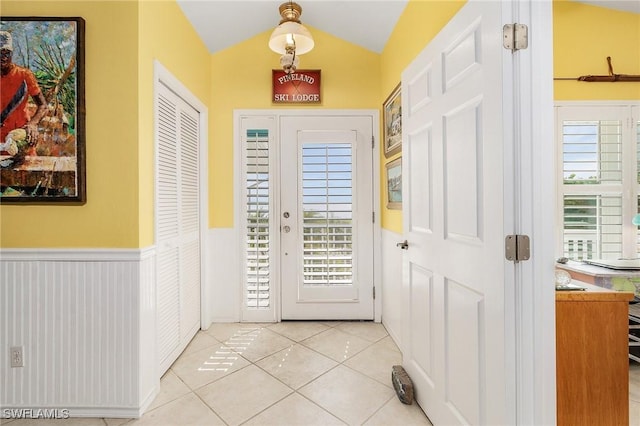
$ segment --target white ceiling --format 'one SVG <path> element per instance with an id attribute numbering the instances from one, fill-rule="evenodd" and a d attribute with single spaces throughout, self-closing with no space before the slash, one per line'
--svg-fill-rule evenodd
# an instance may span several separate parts
<path id="1" fill-rule="evenodd" d="M 377 53 L 381 53 L 396 23 L 409 0 L 295 0 L 302 8 L 301 21 L 305 24 L 326 32 Z M 285 0 L 177 0 L 179 5 L 211 53 L 217 52 L 277 26 L 280 19 L 278 8 Z M 630 12 L 640 13 L 640 0 L 580 0 L 583 3 Z"/>
<path id="2" fill-rule="evenodd" d="M 406 5 L 408 0 L 295 0 L 302 8 L 301 20 L 304 25 L 313 27 L 368 49 L 380 54 L 395 25 Z M 285 0 L 178 0 L 179 5 L 212 54 L 277 26 L 281 18 L 277 8 Z"/>

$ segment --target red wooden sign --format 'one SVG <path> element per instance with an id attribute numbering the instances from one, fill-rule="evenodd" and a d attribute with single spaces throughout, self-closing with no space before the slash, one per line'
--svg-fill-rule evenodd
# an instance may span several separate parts
<path id="1" fill-rule="evenodd" d="M 272 70 L 272 76 L 273 94 L 272 103 L 314 103 L 316 104 L 321 102 L 321 70 L 298 70 L 291 74 L 287 74 L 282 70 Z"/>

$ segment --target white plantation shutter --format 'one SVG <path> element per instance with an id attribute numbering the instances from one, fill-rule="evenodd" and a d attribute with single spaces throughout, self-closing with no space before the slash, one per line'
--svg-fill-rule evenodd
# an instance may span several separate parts
<path id="1" fill-rule="evenodd" d="M 269 226 L 270 206 L 269 193 L 270 186 L 269 163 L 269 146 L 268 131 L 264 129 L 249 129 L 246 134 L 246 217 L 247 223 L 246 232 L 247 244 L 246 248 L 247 262 L 247 306 L 253 308 L 268 308 L 270 304 L 270 259 Z"/>
<path id="2" fill-rule="evenodd" d="M 273 319 L 274 312 L 273 293 L 274 272 L 275 268 L 273 262 L 277 257 L 273 240 L 273 235 L 278 235 L 274 225 L 273 215 L 274 209 L 274 188 L 272 183 L 274 159 L 273 136 L 273 119 L 245 118 L 242 121 L 242 172 L 243 182 L 242 186 L 243 218 L 242 230 L 243 234 L 244 265 L 243 270 L 244 293 L 243 302 L 243 319 L 256 321 Z"/>
<path id="3" fill-rule="evenodd" d="M 303 275 L 304 285 L 353 285 L 353 178 L 353 156 L 351 144 L 304 143 L 302 147 L 302 181 L 303 243 Z"/>
<path id="4" fill-rule="evenodd" d="M 158 306 L 158 348 L 161 374 L 167 369 L 184 349 L 199 327 L 200 315 L 200 262 L 199 149 L 200 133 L 198 112 L 161 83 L 158 91 L 156 137 L 157 142 L 156 187 L 157 198 L 156 209 L 157 280 L 158 284 L 157 300 Z"/>
<path id="5" fill-rule="evenodd" d="M 619 258 L 622 251 L 622 198 L 618 195 L 564 195 L 564 255 L 575 260 L 580 260 L 596 258 Z"/>
<path id="6" fill-rule="evenodd" d="M 562 231 L 562 255 L 575 260 L 600 258 L 615 259 L 622 257 L 636 257 L 638 252 L 637 229 L 630 222 L 638 210 L 638 166 L 640 159 L 636 122 L 631 119 L 631 108 L 618 106 L 572 107 L 557 107 L 557 131 L 561 157 L 562 181 L 560 187 L 563 224 Z"/>
<path id="7" fill-rule="evenodd" d="M 622 121 L 572 121 L 568 120 L 563 122 L 563 159 L 565 183 L 586 184 L 622 183 Z"/>
<path id="8" fill-rule="evenodd" d="M 633 115 L 633 120 L 635 129 L 636 151 L 636 171 L 637 181 L 640 185 L 640 107 L 632 107 Z M 636 232 L 635 238 L 636 244 L 636 252 L 640 254 L 640 226 L 638 226 Z M 640 215 L 640 194 L 636 198 L 637 202 L 637 206 L 636 213 Z"/>

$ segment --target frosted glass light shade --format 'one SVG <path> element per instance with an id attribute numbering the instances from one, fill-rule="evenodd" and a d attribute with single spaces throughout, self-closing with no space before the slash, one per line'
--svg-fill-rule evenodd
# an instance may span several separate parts
<path id="1" fill-rule="evenodd" d="M 270 49 L 280 54 L 285 54 L 286 50 L 287 40 L 290 40 L 292 34 L 295 41 L 295 49 L 296 55 L 301 55 L 312 50 L 314 46 L 314 41 L 309 31 L 301 24 L 290 20 L 279 25 L 274 30 L 270 37 L 269 44 Z"/>
<path id="2" fill-rule="evenodd" d="M 637 226 L 640 225 L 640 214 L 637 214 L 633 217 L 632 222 L 633 224 Z"/>

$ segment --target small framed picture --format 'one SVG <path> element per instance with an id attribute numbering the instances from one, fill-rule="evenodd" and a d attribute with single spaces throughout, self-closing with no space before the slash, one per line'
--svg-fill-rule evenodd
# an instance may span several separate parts
<path id="1" fill-rule="evenodd" d="M 402 168 L 401 157 L 400 157 L 392 161 L 386 163 L 386 172 L 387 194 L 387 209 L 402 209 Z"/>
<path id="2" fill-rule="evenodd" d="M 402 125 L 401 102 L 401 85 L 398 84 L 383 104 L 383 110 L 384 154 L 386 158 L 388 158 L 401 151 L 402 143 Z"/>

